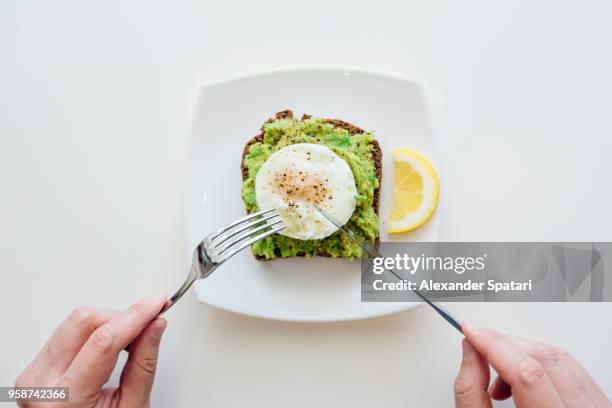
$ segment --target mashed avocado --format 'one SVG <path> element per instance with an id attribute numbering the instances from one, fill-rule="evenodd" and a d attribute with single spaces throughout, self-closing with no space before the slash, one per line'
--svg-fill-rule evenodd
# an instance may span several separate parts
<path id="1" fill-rule="evenodd" d="M 311 118 L 300 121 L 292 118 L 283 118 L 265 124 L 263 130 L 263 142 L 256 142 L 250 146 L 244 162 L 247 169 L 247 176 L 243 183 L 242 197 L 248 212 L 258 211 L 255 193 L 255 178 L 260 168 L 272 153 L 281 148 L 295 143 L 316 143 L 328 147 L 347 162 L 353 173 L 357 187 L 356 208 L 347 225 L 361 240 L 373 244 L 378 236 L 378 217 L 373 206 L 374 191 L 380 185 L 375 173 L 375 166 L 372 150 L 373 133 L 368 132 L 351 136 L 347 130 L 333 126 L 319 118 Z M 337 257 L 353 258 L 361 256 L 361 248 L 339 231 L 321 240 L 304 241 L 275 234 L 256 243 L 252 247 L 253 254 L 267 259 L 299 255 L 312 256 L 322 253 Z"/>

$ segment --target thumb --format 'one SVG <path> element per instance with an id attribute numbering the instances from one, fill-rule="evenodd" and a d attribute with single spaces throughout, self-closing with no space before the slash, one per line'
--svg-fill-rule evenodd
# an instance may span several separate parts
<path id="1" fill-rule="evenodd" d="M 161 318 L 157 318 L 149 324 L 130 346 L 129 356 L 121 376 L 120 385 L 120 406 L 133 407 L 137 407 L 148 406 L 151 391 L 155 374 L 157 363 L 158 353 L 162 335 L 167 325 L 167 321 Z"/>
<path id="2" fill-rule="evenodd" d="M 489 366 L 487 361 L 464 339 L 462 342 L 463 357 L 459 373 L 454 383 L 455 403 L 457 408 L 489 408 L 493 405 L 487 391 L 490 378 Z"/>

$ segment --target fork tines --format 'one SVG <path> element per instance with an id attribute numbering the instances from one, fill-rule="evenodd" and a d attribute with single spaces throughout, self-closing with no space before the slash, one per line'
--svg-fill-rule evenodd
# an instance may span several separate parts
<path id="1" fill-rule="evenodd" d="M 204 242 L 208 254 L 214 262 L 221 263 L 240 251 L 256 242 L 285 228 L 275 208 L 252 213 L 216 231 L 207 237 Z"/>

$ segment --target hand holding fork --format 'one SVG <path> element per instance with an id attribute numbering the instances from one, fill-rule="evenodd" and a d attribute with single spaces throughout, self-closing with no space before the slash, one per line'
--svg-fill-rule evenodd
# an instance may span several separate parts
<path id="1" fill-rule="evenodd" d="M 194 251 L 188 276 L 183 284 L 167 302 L 163 309 L 159 312 L 158 316 L 162 314 L 181 298 L 196 280 L 208 277 L 217 267 L 242 250 L 250 246 L 256 242 L 285 228 L 276 210 L 270 209 L 250 214 L 215 231 L 203 239 Z"/>

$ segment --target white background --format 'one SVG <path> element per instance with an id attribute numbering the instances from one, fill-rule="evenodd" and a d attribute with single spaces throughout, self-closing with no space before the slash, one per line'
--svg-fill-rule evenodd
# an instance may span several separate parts
<path id="1" fill-rule="evenodd" d="M 434 129 L 442 181 L 442 240 L 508 240 L 611 241 L 612 233 L 611 147 L 612 44 L 611 1 L 354 1 L 134 1 L 72 2 L 5 0 L 0 5 L 0 247 L 2 334 L 0 338 L 0 385 L 10 385 L 62 318 L 78 304 L 121 307 L 152 291 L 176 288 L 187 268 L 183 220 L 183 179 L 192 113 L 200 84 L 248 72 L 298 65 L 330 65 L 359 67 L 422 79 Z M 375 320 L 337 324 L 296 324 L 250 319 L 205 307 L 189 295 L 170 312 L 152 405 L 159 407 L 281 407 L 452 406 L 452 383 L 460 358 L 460 338 L 447 324 L 426 308 Z M 561 345 L 576 355 L 610 395 L 612 391 L 612 304 L 453 304 L 449 307 L 461 317 L 473 319 L 507 332 Z"/>

